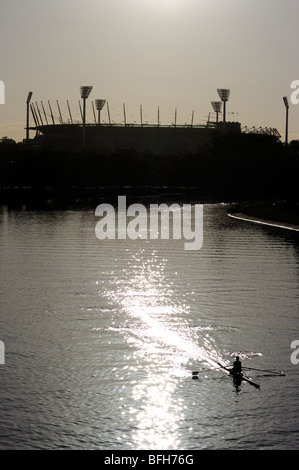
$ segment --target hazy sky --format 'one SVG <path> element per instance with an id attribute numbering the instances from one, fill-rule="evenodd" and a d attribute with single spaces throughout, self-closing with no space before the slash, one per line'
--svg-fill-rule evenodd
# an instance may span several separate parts
<path id="1" fill-rule="evenodd" d="M 174 121 L 174 111 L 177 107 L 177 124 L 189 123 L 194 109 L 194 123 L 203 124 L 212 110 L 211 100 L 219 100 L 216 88 L 231 88 L 231 94 L 227 109 L 227 119 L 239 120 L 243 126 L 276 127 L 284 138 L 285 110 L 282 97 L 291 95 L 290 82 L 299 79 L 299 0 L 58 0 L 0 0 L 0 38 L 1 66 L 0 79 L 5 83 L 5 104 L 0 104 L 0 137 L 7 136 L 19 141 L 25 137 L 26 100 L 28 91 L 33 91 L 32 101 L 50 101 L 57 116 L 56 100 L 58 99 L 64 116 L 68 118 L 66 100 L 69 100 L 74 118 L 80 119 L 78 104 L 80 85 L 94 85 L 89 100 L 103 98 L 108 101 L 112 120 L 120 123 L 123 119 L 123 103 L 126 103 L 127 122 L 140 122 L 139 108 L 142 103 L 144 121 L 156 122 L 159 105 L 161 124 L 169 124 Z M 289 139 L 299 139 L 299 105 L 290 104 Z M 102 118 L 107 121 L 107 112 L 103 109 Z M 87 119 L 94 119 L 90 111 Z"/>

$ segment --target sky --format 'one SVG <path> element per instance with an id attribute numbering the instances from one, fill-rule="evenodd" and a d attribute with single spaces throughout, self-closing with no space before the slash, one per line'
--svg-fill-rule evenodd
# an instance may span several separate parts
<path id="1" fill-rule="evenodd" d="M 273 127 L 278 129 L 284 142 L 285 122 L 285 109 L 282 97 L 287 96 L 290 103 L 289 116 L 289 141 L 299 138 L 299 104 L 291 104 L 291 83 L 299 79 L 298 34 L 299 0 L 78 0 L 0 0 L 0 78 L 5 87 L 0 106 L 0 138 L 7 136 L 21 142 L 25 138 L 26 112 L 26 99 L 29 91 L 33 91 L 32 102 L 43 103 L 48 114 L 47 104 L 50 100 L 54 115 L 58 117 L 56 100 L 58 99 L 64 121 L 68 119 L 67 99 L 74 119 L 80 119 L 79 104 L 81 85 L 94 86 L 88 100 L 87 120 L 93 122 L 91 101 L 100 98 L 108 100 L 112 122 L 123 122 L 123 103 L 125 103 L 127 122 L 140 122 L 140 104 L 143 111 L 143 122 L 156 123 L 159 108 L 160 124 L 172 124 L 177 108 L 177 124 L 190 124 L 194 112 L 193 124 L 204 124 L 208 118 L 216 119 L 210 102 L 220 100 L 216 88 L 230 88 L 230 97 L 226 108 L 227 120 L 238 120 L 242 127 Z M 100 115 L 103 121 L 108 123 L 107 104 Z"/>

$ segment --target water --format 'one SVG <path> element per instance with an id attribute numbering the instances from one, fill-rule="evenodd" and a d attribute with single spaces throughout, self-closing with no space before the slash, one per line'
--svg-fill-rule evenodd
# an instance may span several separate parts
<path id="1" fill-rule="evenodd" d="M 100 449 L 110 450 L 155 449 L 299 449 L 299 366 L 291 363 L 291 342 L 298 338 L 298 233 L 230 219 L 227 215 L 227 204 L 204 205 L 204 207 L 204 245 L 200 251 L 184 251 L 183 240 L 97 240 L 94 229 L 97 221 L 93 209 L 71 211 L 16 211 L 1 207 L 0 218 L 1 298 L 0 338 L 5 344 L 5 365 L 0 365 L 0 449 Z M 252 371 L 251 377 L 262 386 L 259 391 L 245 382 L 237 390 L 228 375 L 215 367 L 217 361 L 227 364 L 232 362 L 235 353 L 240 353 L 243 365 L 262 369 L 277 368 L 286 371 L 286 377 L 270 377 L 262 372 Z M 200 369 L 199 380 L 192 380 L 192 371 Z"/>

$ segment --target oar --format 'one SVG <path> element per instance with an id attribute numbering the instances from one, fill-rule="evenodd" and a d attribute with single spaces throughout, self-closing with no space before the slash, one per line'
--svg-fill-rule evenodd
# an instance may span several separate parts
<path id="1" fill-rule="evenodd" d="M 210 369 L 201 369 L 203 370 L 196 371 L 192 371 L 192 375 L 196 375 L 202 372 L 209 372 L 212 370 Z"/>
<path id="2" fill-rule="evenodd" d="M 249 379 L 247 379 L 243 374 L 242 376 L 242 380 L 246 381 L 247 382 L 251 385 L 259 389 L 260 389 L 260 385 L 254 382 Z"/>
<path id="3" fill-rule="evenodd" d="M 208 369 L 203 369 L 198 371 L 194 371 L 193 370 L 192 375 L 196 375 L 200 373 L 201 372 L 211 372 L 209 371 L 214 370 L 210 368 Z M 221 364 L 217 363 L 221 368 L 225 368 L 226 370 L 230 372 L 230 370 L 226 368 L 222 365 Z M 216 369 L 218 369 L 217 367 Z"/>
<path id="4" fill-rule="evenodd" d="M 285 376 L 285 373 L 282 371 L 273 370 L 269 370 L 254 368 L 249 367 L 245 367 L 242 369 L 249 370 L 254 370 L 259 371 L 266 372 L 282 376 Z"/>
<path id="5" fill-rule="evenodd" d="M 220 367 L 224 369 L 230 373 L 231 373 L 231 369 L 230 369 L 218 362 L 217 363 Z"/>
<path id="6" fill-rule="evenodd" d="M 251 385 L 259 389 L 260 387 L 260 385 L 255 383 L 252 381 L 248 379 L 243 375 L 242 376 L 242 380 L 246 381 L 247 382 Z M 230 373 L 231 373 L 231 369 L 228 368 L 222 365 L 221 363 L 217 362 L 217 363 L 220 367 L 224 369 Z"/>
<path id="7" fill-rule="evenodd" d="M 227 370 L 227 372 L 231 372 L 231 368 L 230 370 L 227 366 L 226 368 L 223 364 L 220 364 L 220 362 L 217 362 L 218 366 L 222 368 L 223 369 Z"/>

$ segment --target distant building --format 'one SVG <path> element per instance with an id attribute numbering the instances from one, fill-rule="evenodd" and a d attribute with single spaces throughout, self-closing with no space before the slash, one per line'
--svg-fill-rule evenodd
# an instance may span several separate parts
<path id="1" fill-rule="evenodd" d="M 166 154 L 170 155 L 187 154 L 195 154 L 204 146 L 208 143 L 211 137 L 211 132 L 217 128 L 222 132 L 222 122 L 218 123 L 210 123 L 205 126 L 193 125 L 173 125 L 169 126 L 163 125 L 147 125 L 129 124 L 125 125 L 109 124 L 86 124 L 86 144 L 89 146 L 94 146 L 107 153 L 111 153 L 120 150 L 125 150 L 148 151 L 154 154 Z M 46 125 L 37 125 L 29 129 L 36 131 L 36 136 L 34 140 L 45 144 L 50 142 L 65 145 L 76 146 L 80 146 L 82 142 L 82 124 L 48 124 Z M 232 132 L 241 133 L 241 128 L 240 123 L 234 122 L 227 122 L 225 132 Z"/>

